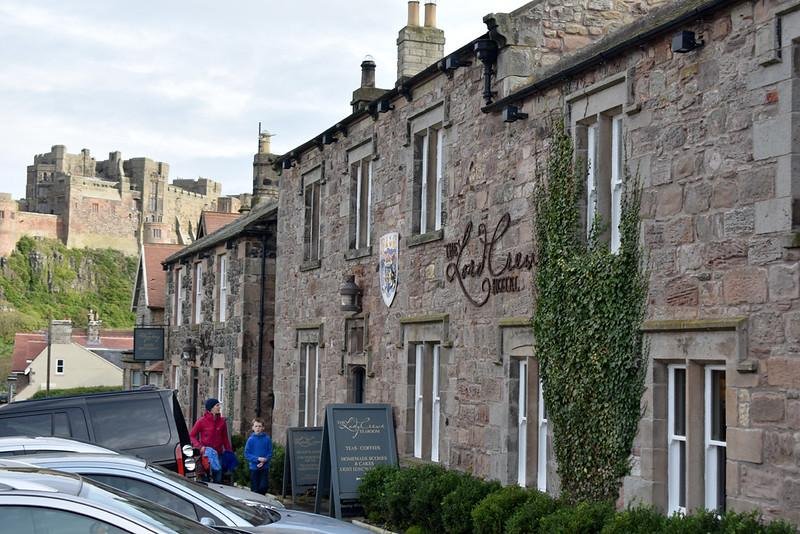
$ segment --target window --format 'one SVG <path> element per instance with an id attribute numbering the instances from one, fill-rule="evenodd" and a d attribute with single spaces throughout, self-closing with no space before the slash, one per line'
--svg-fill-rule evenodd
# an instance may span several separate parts
<path id="1" fill-rule="evenodd" d="M 414 346 L 414 457 L 439 462 L 439 423 L 441 404 L 439 392 L 440 343 L 419 343 Z"/>
<path id="2" fill-rule="evenodd" d="M 537 489 L 543 492 L 547 492 L 547 467 L 548 449 L 547 445 L 548 427 L 548 416 L 543 394 L 543 386 L 540 378 L 539 383 L 539 388 L 538 417 L 539 421 L 538 428 L 538 451 L 537 474 Z"/>
<path id="3" fill-rule="evenodd" d="M 321 191 L 321 167 L 319 167 L 303 176 L 304 192 L 304 253 L 303 260 L 307 262 L 310 261 L 318 261 L 320 258 L 320 215 L 321 203 L 320 199 Z"/>
<path id="4" fill-rule="evenodd" d="M 160 239 L 161 237 L 161 229 L 157 228 L 153 228 L 152 230 L 152 234 L 153 238 Z"/>
<path id="5" fill-rule="evenodd" d="M 194 290 L 194 298 L 193 302 L 194 308 L 194 323 L 199 324 L 202 319 L 202 299 L 203 295 L 202 278 L 203 271 L 202 262 L 195 263 Z"/>
<path id="6" fill-rule="evenodd" d="M 600 115 L 595 122 L 589 125 L 586 130 L 587 164 L 587 199 L 586 212 L 587 236 L 591 232 L 597 217 L 601 217 L 603 223 L 609 226 L 609 242 L 612 252 L 618 251 L 620 246 L 620 236 L 619 229 L 622 212 L 623 164 L 622 143 L 622 116 L 618 114 L 614 116 Z"/>
<path id="7" fill-rule="evenodd" d="M 348 160 L 350 164 L 350 236 L 349 249 L 360 249 L 371 246 L 371 205 L 372 183 L 372 143 L 368 142 L 353 150 L 348 153 Z"/>
<path id="8" fill-rule="evenodd" d="M 184 297 L 181 277 L 182 269 L 178 268 L 175 272 L 175 322 L 176 326 L 180 326 L 182 323 L 183 301 Z"/>
<path id="9" fill-rule="evenodd" d="M 144 384 L 143 375 L 143 371 L 133 370 L 131 372 L 131 388 L 138 388 Z"/>
<path id="10" fill-rule="evenodd" d="M 527 423 L 528 415 L 528 366 L 529 364 L 527 359 L 520 359 L 517 364 L 519 368 L 518 401 L 518 419 L 517 423 L 518 439 L 518 457 L 517 482 L 521 487 L 525 487 L 527 483 L 527 433 L 528 427 Z"/>
<path id="11" fill-rule="evenodd" d="M 180 379 L 181 375 L 181 371 L 180 366 L 175 365 L 177 366 L 174 366 L 174 376 L 173 389 L 178 390 L 180 389 L 181 382 Z"/>
<path id="12" fill-rule="evenodd" d="M 216 398 L 220 400 L 224 405 L 225 393 L 225 377 L 223 369 L 217 369 L 217 396 Z"/>
<path id="13" fill-rule="evenodd" d="M 62 359 L 57 359 L 56 362 L 56 374 L 61 375 L 65 374 L 64 373 L 64 360 Z"/>
<path id="14" fill-rule="evenodd" d="M 179 514 L 194 520 L 199 520 L 197 512 L 193 504 L 187 500 L 159 487 L 147 482 L 123 476 L 102 474 L 86 473 L 86 476 L 92 480 L 99 482 L 154 503 L 157 503 Z"/>
<path id="15" fill-rule="evenodd" d="M 710 510 L 725 511 L 726 466 L 726 407 L 725 403 L 726 387 L 725 370 L 724 366 L 706 366 L 705 371 L 705 469 L 705 508 Z"/>
<path id="16" fill-rule="evenodd" d="M 89 408 L 95 436 L 95 442 L 100 445 L 114 449 L 130 449 L 168 444 L 171 437 L 170 426 L 161 399 L 157 394 L 146 398 L 135 399 L 123 398 L 114 399 L 108 398 L 89 403 Z M 120 414 L 124 414 L 124 424 L 120 424 Z"/>
<path id="17" fill-rule="evenodd" d="M 422 234 L 441 229 L 442 225 L 442 171 L 443 167 L 442 154 L 444 138 L 444 133 L 441 126 L 426 128 L 414 134 L 413 144 L 414 148 L 414 201 L 413 212 L 414 216 L 413 227 L 415 233 Z"/>
<path id="18" fill-rule="evenodd" d="M 300 363 L 299 386 L 299 425 L 304 427 L 313 426 L 317 426 L 319 374 L 319 349 L 317 343 L 303 343 L 301 346 Z"/>
<path id="19" fill-rule="evenodd" d="M 92 203 L 91 207 L 92 211 L 92 213 L 96 214 L 99 213 L 99 204 L 97 203 Z"/>
<path id="20" fill-rule="evenodd" d="M 42 506 L 17 505 L 19 506 L 5 505 L 0 508 L 4 529 L 9 532 L 32 533 L 58 532 L 65 534 L 84 534 L 89 533 L 124 534 L 128 532 L 104 521 L 69 511 Z"/>
<path id="21" fill-rule="evenodd" d="M 220 322 L 224 322 L 226 319 L 227 295 L 227 256 L 224 254 L 218 256 L 218 312 L 218 317 Z"/>
<path id="22" fill-rule="evenodd" d="M 681 512 L 686 512 L 686 365 L 669 365 L 668 370 L 668 507 L 668 513 Z"/>
<path id="23" fill-rule="evenodd" d="M 5 217 L 5 215 L 4 210 L 0 210 L 0 219 L 4 219 Z"/>
<path id="24" fill-rule="evenodd" d="M 364 403 L 366 372 L 364 366 L 359 365 L 355 365 L 350 367 L 350 375 L 349 402 L 357 404 Z"/>

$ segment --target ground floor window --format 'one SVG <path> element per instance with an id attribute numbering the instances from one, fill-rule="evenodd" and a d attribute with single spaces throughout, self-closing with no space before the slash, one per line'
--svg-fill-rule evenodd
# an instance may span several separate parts
<path id="1" fill-rule="evenodd" d="M 299 389 L 299 412 L 298 425 L 306 427 L 318 425 L 318 398 L 319 376 L 319 348 L 317 343 L 303 343 L 301 346 L 300 358 Z"/>
<path id="2" fill-rule="evenodd" d="M 509 466 L 516 464 L 516 469 L 511 468 L 509 474 L 511 478 L 515 476 L 517 485 L 524 487 L 535 482 L 538 490 L 547 491 L 547 461 L 548 455 L 547 442 L 548 426 L 542 391 L 542 383 L 538 376 L 538 370 L 535 360 L 530 357 L 512 357 L 511 362 L 510 373 L 510 422 L 512 437 L 509 447 Z"/>
<path id="3" fill-rule="evenodd" d="M 548 416 L 546 406 L 544 401 L 542 381 L 538 381 L 539 402 L 538 403 L 538 451 L 537 474 L 537 489 L 543 492 L 547 492 L 547 469 L 548 449 L 547 445 L 548 441 Z"/>
<path id="4" fill-rule="evenodd" d="M 432 342 L 414 344 L 413 367 L 413 376 L 411 372 L 408 377 L 414 376 L 414 457 L 432 461 L 439 462 L 439 446 L 441 398 L 439 394 L 440 356 L 440 344 Z"/>
<path id="5" fill-rule="evenodd" d="M 364 367 L 360 365 L 351 366 L 349 379 L 350 383 L 349 392 L 349 402 L 357 404 L 364 403 L 365 386 L 366 378 L 366 372 Z"/>

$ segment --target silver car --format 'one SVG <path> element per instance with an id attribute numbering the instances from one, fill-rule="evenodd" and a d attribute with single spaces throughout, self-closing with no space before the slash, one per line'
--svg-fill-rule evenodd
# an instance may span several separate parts
<path id="1" fill-rule="evenodd" d="M 40 532 L 52 532 L 62 534 L 181 534 L 185 533 L 216 534 L 213 530 L 153 503 L 86 480 L 77 475 L 36 468 L 1 468 L 0 473 L 0 515 L 3 531 L 19 533 Z"/>
<path id="2" fill-rule="evenodd" d="M 87 453 L 99 453 L 116 454 L 117 452 L 97 445 L 75 440 L 57 437 L 47 436 L 34 437 L 24 436 L 13 436 L 9 437 L 0 437 L 0 456 L 9 456 L 23 454 L 30 454 L 38 452 L 64 452 Z"/>
<path id="3" fill-rule="evenodd" d="M 164 506 L 193 520 L 220 527 L 240 528 L 253 532 L 285 533 L 348 534 L 366 533 L 370 531 L 342 521 L 316 514 L 291 510 L 279 510 L 255 503 L 249 504 L 231 498 L 201 483 L 188 480 L 181 476 L 136 458 L 120 455 L 82 454 L 36 455 L 15 458 L 37 466 L 76 473 L 91 479 Z"/>

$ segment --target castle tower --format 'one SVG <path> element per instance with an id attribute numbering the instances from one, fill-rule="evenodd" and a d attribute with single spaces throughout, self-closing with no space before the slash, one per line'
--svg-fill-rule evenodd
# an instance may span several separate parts
<path id="1" fill-rule="evenodd" d="M 259 127 L 258 153 L 254 155 L 253 170 L 253 194 L 251 208 L 262 202 L 271 201 L 277 201 L 278 197 L 278 172 L 272 167 L 277 156 L 270 152 L 270 139 L 273 135 L 266 131 L 262 132 Z"/>
<path id="2" fill-rule="evenodd" d="M 407 26 L 400 30 L 397 41 L 398 51 L 398 63 L 397 82 L 400 83 L 422 71 L 432 64 L 443 58 L 445 39 L 443 30 L 436 28 L 436 5 L 435 0 L 425 0 L 424 26 L 419 26 L 419 0 L 410 0 L 408 4 L 408 19 Z"/>

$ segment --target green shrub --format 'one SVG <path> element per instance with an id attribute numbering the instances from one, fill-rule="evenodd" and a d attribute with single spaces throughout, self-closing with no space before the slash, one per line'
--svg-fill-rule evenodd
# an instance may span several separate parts
<path id="1" fill-rule="evenodd" d="M 558 507 L 558 503 L 551 497 L 545 493 L 537 491 L 532 491 L 525 502 L 516 511 L 508 520 L 506 524 L 506 532 L 509 534 L 532 534 L 540 532 L 539 527 L 539 523 L 542 518 L 555 512 Z"/>
<path id="2" fill-rule="evenodd" d="M 437 468 L 429 477 L 421 479 L 416 491 L 411 498 L 411 513 L 413 523 L 421 526 L 428 532 L 439 532 L 443 531 L 442 508 L 444 498 L 458 487 L 461 477 L 457 472 L 445 470 L 444 468 Z"/>
<path id="3" fill-rule="evenodd" d="M 370 523 L 377 524 L 385 524 L 389 522 L 389 510 L 386 490 L 392 478 L 396 476 L 400 471 L 399 467 L 387 465 L 378 465 L 366 472 L 362 478 L 359 488 L 359 501 L 364 509 L 365 516 Z"/>
<path id="4" fill-rule="evenodd" d="M 573 507 L 561 508 L 552 514 L 541 519 L 539 532 L 550 534 L 598 534 L 602 531 L 606 522 L 612 519 L 614 512 L 613 506 L 605 501 L 598 503 L 580 503 Z"/>
<path id="5" fill-rule="evenodd" d="M 386 491 L 386 496 L 389 513 L 389 523 L 394 529 L 404 530 L 414 524 L 411 515 L 411 498 L 416 492 L 422 481 L 436 474 L 441 467 L 430 465 L 422 465 L 400 470 L 398 474 L 389 481 Z"/>
<path id="6" fill-rule="evenodd" d="M 525 489 L 515 485 L 511 485 L 503 488 L 485 497 L 471 512 L 475 534 L 502 534 L 505 523 L 528 498 L 529 494 Z"/>
<path id="7" fill-rule="evenodd" d="M 274 494 L 280 493 L 282 490 L 285 455 L 285 447 L 279 444 L 273 443 L 273 455 L 270 463 L 269 484 L 270 492 Z"/>
<path id="8" fill-rule="evenodd" d="M 37 391 L 31 398 L 31 400 L 47 398 L 73 396 L 97 393 L 120 391 L 123 389 L 122 386 L 90 386 L 88 387 L 80 387 L 64 389 L 51 389 L 48 395 L 46 390 Z"/>
<path id="9" fill-rule="evenodd" d="M 461 480 L 456 488 L 444 498 L 442 508 L 442 521 L 446 534 L 470 534 L 474 531 L 471 513 L 474 507 L 488 495 L 501 489 L 501 485 L 497 481 L 487 482 L 466 474 L 460 474 Z"/>
<path id="10" fill-rule="evenodd" d="M 602 531 L 602 534 L 651 534 L 663 532 L 665 531 L 667 519 L 661 512 L 650 507 L 634 507 L 616 514 L 607 522 Z"/>

